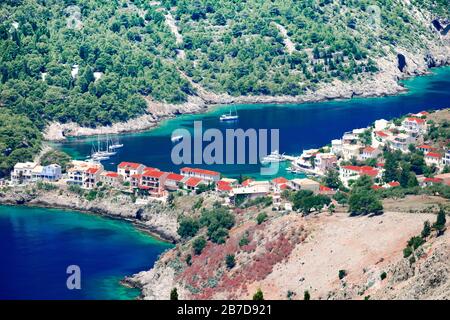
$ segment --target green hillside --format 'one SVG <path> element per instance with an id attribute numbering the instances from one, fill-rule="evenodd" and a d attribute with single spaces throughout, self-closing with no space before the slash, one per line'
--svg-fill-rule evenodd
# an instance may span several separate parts
<path id="1" fill-rule="evenodd" d="M 435 41 L 437 32 L 432 29 L 431 19 L 450 17 L 448 0 L 302 0 L 165 0 L 159 1 L 133 0 L 5 0 L 0 3 L 0 107 L 10 110 L 11 114 L 25 116 L 41 131 L 49 121 L 74 122 L 84 126 L 108 125 L 144 114 L 147 109 L 145 97 L 156 101 L 179 104 L 187 101 L 189 95 L 195 95 L 195 90 L 186 77 L 213 92 L 234 95 L 299 95 L 335 78 L 346 81 L 379 71 L 376 60 L 398 46 L 411 49 L 424 48 L 428 41 Z M 177 30 L 171 30 L 168 14 L 172 17 Z"/>

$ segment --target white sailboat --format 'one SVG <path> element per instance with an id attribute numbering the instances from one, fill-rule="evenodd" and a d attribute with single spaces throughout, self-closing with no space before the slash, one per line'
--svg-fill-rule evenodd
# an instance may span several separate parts
<path id="1" fill-rule="evenodd" d="M 235 121 L 239 119 L 239 117 L 237 113 L 236 106 L 235 109 L 234 115 L 231 110 L 231 108 L 228 114 L 224 114 L 220 116 L 220 121 Z"/>
<path id="2" fill-rule="evenodd" d="M 111 145 L 109 145 L 109 150 L 115 150 L 123 147 L 125 145 L 121 143 L 120 143 L 118 138 L 114 141 L 111 140 Z"/>

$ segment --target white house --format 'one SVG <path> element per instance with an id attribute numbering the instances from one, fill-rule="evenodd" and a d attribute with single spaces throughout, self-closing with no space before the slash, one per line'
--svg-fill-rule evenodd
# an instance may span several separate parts
<path id="1" fill-rule="evenodd" d="M 32 171 L 32 181 L 43 181 L 54 182 L 60 180 L 62 176 L 62 167 L 57 164 L 50 164 L 52 165 L 43 166 L 37 165 Z"/>
<path id="2" fill-rule="evenodd" d="M 72 165 L 67 171 L 68 179 L 67 177 L 66 183 L 70 185 L 78 185 L 85 189 L 91 189 L 95 187 L 100 180 L 100 175 L 103 171 L 103 166 L 98 163 L 94 163 L 90 162 L 73 160 L 71 163 Z"/>
<path id="3" fill-rule="evenodd" d="M 204 180 L 208 182 L 216 182 L 220 180 L 220 173 L 214 171 L 201 169 L 184 167 L 180 170 L 180 174 L 186 177 L 193 177 L 198 178 Z"/>
<path id="4" fill-rule="evenodd" d="M 433 165 L 439 168 L 441 167 L 442 163 L 443 156 L 441 154 L 434 152 L 429 152 L 425 154 L 424 159 L 427 166 L 433 166 Z"/>
<path id="5" fill-rule="evenodd" d="M 314 192 L 315 193 L 319 193 L 320 189 L 320 183 L 317 182 L 308 178 L 303 178 L 305 179 L 294 179 L 289 181 L 288 186 L 292 189 L 297 191 L 302 190 L 309 190 Z"/>
<path id="6" fill-rule="evenodd" d="M 381 154 L 381 150 L 380 149 L 369 146 L 363 149 L 361 155 L 360 154 L 360 159 L 363 161 L 370 159 L 377 159 L 380 154 Z"/>
<path id="7" fill-rule="evenodd" d="M 368 166 L 341 166 L 339 171 L 340 179 L 346 187 L 348 187 L 350 183 L 350 181 L 354 181 L 358 180 L 361 176 L 366 175 L 367 175 L 374 179 L 383 177 L 382 176 L 382 174 L 381 170 Z"/>
<path id="8" fill-rule="evenodd" d="M 316 172 L 321 175 L 325 174 L 327 170 L 331 169 L 335 167 L 337 162 L 337 156 L 331 153 L 318 153 L 315 158 L 314 160 L 314 164 Z"/>
<path id="9" fill-rule="evenodd" d="M 20 162 L 15 165 L 13 170 L 11 173 L 11 180 L 12 184 L 18 184 L 27 183 L 31 181 L 32 181 L 32 174 L 33 170 L 36 168 L 37 164 L 32 162 L 29 162 L 21 163 Z"/>
<path id="10" fill-rule="evenodd" d="M 426 133 L 426 122 L 424 119 L 415 117 L 408 117 L 403 120 L 402 125 L 402 126 L 408 134 L 414 137 L 417 137 L 418 135 Z"/>
<path id="11" fill-rule="evenodd" d="M 146 167 L 142 164 L 130 162 L 122 162 L 118 165 L 117 169 L 117 173 L 123 177 L 124 181 L 130 182 L 131 180 L 131 176 L 138 175 L 142 174 L 145 168 Z"/>
<path id="12" fill-rule="evenodd" d="M 362 150 L 363 146 L 359 145 L 348 144 L 344 144 L 342 148 L 342 156 L 344 160 L 349 161 L 353 158 L 358 159 Z"/>

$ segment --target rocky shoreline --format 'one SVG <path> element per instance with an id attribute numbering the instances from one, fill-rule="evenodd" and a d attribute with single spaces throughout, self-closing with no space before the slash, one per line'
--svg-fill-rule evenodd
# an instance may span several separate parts
<path id="1" fill-rule="evenodd" d="M 182 114 L 192 114 L 205 113 L 217 106 L 229 104 L 294 104 L 313 103 L 333 100 L 348 99 L 356 97 L 379 97 L 395 95 L 408 91 L 399 81 L 407 78 L 429 74 L 429 68 L 450 65 L 450 44 L 444 44 L 440 47 L 429 48 L 429 52 L 415 53 L 410 53 L 406 50 L 399 48 L 397 54 L 405 57 L 407 64 L 401 72 L 398 65 L 398 56 L 392 53 L 386 57 L 377 60 L 380 72 L 351 82 L 343 82 L 336 79 L 329 83 L 324 83 L 315 91 L 311 91 L 299 96 L 242 96 L 234 97 L 227 94 L 218 94 L 207 91 L 202 87 L 194 82 L 180 71 L 182 75 L 190 82 L 197 92 L 195 96 L 190 96 L 185 104 L 170 104 L 157 102 L 146 96 L 148 113 L 125 122 L 114 123 L 113 125 L 93 128 L 83 127 L 75 123 L 63 123 L 54 122 L 49 124 L 44 131 L 44 138 L 49 141 L 61 141 L 69 137 L 78 137 L 108 134 L 117 134 L 144 131 L 157 127 L 162 121 L 173 118 Z"/>

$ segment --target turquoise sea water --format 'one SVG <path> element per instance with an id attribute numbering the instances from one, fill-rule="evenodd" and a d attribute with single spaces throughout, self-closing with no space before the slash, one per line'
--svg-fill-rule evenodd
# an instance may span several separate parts
<path id="1" fill-rule="evenodd" d="M 432 75 L 409 79 L 404 82 L 409 91 L 401 95 L 379 98 L 357 98 L 349 100 L 302 104 L 280 105 L 236 105 L 239 115 L 239 121 L 235 123 L 222 123 L 218 120 L 221 113 L 228 112 L 229 106 L 219 107 L 208 113 L 195 115 L 185 115 L 163 122 L 158 128 L 146 132 L 121 135 L 120 139 L 125 145 L 118 154 L 103 164 L 108 168 L 114 170 L 116 165 L 122 161 L 130 161 L 139 162 L 164 170 L 177 172 L 180 167 L 173 164 L 171 160 L 171 152 L 173 145 L 170 139 L 172 131 L 179 128 L 184 128 L 193 132 L 193 122 L 201 119 L 204 130 L 215 127 L 223 132 L 228 128 L 257 129 L 280 129 L 280 151 L 289 154 L 300 154 L 303 149 L 320 147 L 329 143 L 332 139 L 341 137 L 344 132 L 355 128 L 366 127 L 378 119 L 391 119 L 412 112 L 418 112 L 424 110 L 450 107 L 450 67 L 434 69 Z M 97 137 L 89 137 L 70 140 L 57 146 L 77 158 L 84 158 L 91 153 L 92 143 L 96 143 Z M 208 166 L 204 164 L 197 166 L 219 171 L 228 176 L 236 177 L 242 174 L 259 178 L 260 165 L 226 165 L 216 164 Z M 287 175 L 283 167 L 278 174 Z"/>
<path id="2" fill-rule="evenodd" d="M 119 281 L 126 276 L 151 268 L 160 253 L 172 246 L 157 240 L 136 230 L 130 223 L 72 211 L 14 206 L 0 206 L 0 250 L 1 254 L 0 275 L 0 299 L 135 299 L 140 291 L 122 286 Z M 67 277 L 66 270 L 69 265 L 78 265 L 81 270 L 81 290 L 68 290 L 66 284 Z"/>

